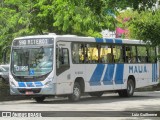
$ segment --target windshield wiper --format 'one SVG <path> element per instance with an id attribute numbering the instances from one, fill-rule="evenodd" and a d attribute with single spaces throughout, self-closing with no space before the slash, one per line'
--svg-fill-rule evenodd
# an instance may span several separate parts
<path id="1" fill-rule="evenodd" d="M 39 54 L 44 54 L 44 48 L 45 47 L 41 46 L 39 52 Z"/>

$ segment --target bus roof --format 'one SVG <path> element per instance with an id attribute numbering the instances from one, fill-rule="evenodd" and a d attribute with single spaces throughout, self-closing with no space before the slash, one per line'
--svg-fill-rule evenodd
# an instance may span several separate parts
<path id="1" fill-rule="evenodd" d="M 102 38 L 86 37 L 74 35 L 59 35 L 53 34 L 49 34 L 47 35 L 39 35 L 27 36 L 15 38 L 14 40 L 30 39 L 43 38 L 53 38 L 57 40 L 58 41 L 70 41 L 74 42 L 72 41 L 79 42 L 91 42 L 104 43 L 108 43 L 123 44 L 146 44 L 141 40 L 133 40 L 129 39 L 115 38 Z"/>

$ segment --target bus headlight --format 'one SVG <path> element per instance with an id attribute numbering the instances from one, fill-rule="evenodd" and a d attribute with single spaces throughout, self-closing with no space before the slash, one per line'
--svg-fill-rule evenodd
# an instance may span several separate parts
<path id="1" fill-rule="evenodd" d="M 54 79 L 54 77 L 50 77 L 49 76 L 48 81 L 53 81 Z"/>
<path id="2" fill-rule="evenodd" d="M 54 77 L 50 77 L 46 79 L 48 80 L 47 81 L 44 85 L 47 87 L 51 85 L 52 84 L 53 84 Z"/>
<path id="3" fill-rule="evenodd" d="M 48 86 L 53 83 L 52 82 L 52 81 L 48 81 L 43 85 Z"/>
<path id="4" fill-rule="evenodd" d="M 12 81 L 14 81 L 14 77 L 13 79 L 12 75 L 9 75 L 9 78 L 10 84 L 12 87 L 16 87 L 16 84 Z"/>

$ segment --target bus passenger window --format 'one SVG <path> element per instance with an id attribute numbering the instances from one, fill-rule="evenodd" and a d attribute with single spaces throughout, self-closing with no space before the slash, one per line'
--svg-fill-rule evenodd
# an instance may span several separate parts
<path id="1" fill-rule="evenodd" d="M 125 62 L 130 63 L 131 55 L 131 50 L 130 46 L 126 46 L 125 50 L 127 50 L 125 52 L 126 58 Z"/>
<path id="2" fill-rule="evenodd" d="M 100 52 L 100 61 L 103 63 L 112 63 L 112 57 L 113 59 L 112 51 L 112 47 L 109 45 L 101 45 Z"/>
<path id="3" fill-rule="evenodd" d="M 126 49 L 126 54 L 125 52 L 126 56 L 126 62 L 131 63 L 137 63 L 137 57 L 136 50 L 136 46 L 127 46 Z"/>
<path id="4" fill-rule="evenodd" d="M 146 63 L 147 61 L 147 50 L 145 46 L 137 46 L 138 58 L 138 62 L 141 63 Z"/>
<path id="5" fill-rule="evenodd" d="M 73 63 L 79 63 L 80 61 L 80 60 L 79 56 L 80 58 L 79 53 L 79 44 L 73 44 L 72 47 L 72 57 Z"/>
<path id="6" fill-rule="evenodd" d="M 114 62 L 117 63 L 123 63 L 124 62 L 123 53 L 122 46 L 114 46 L 113 48 Z"/>
<path id="7" fill-rule="evenodd" d="M 157 61 L 156 55 L 156 51 L 155 47 L 150 47 L 148 51 L 149 61 L 149 62 L 154 63 Z"/>
<path id="8" fill-rule="evenodd" d="M 77 64 L 80 63 L 84 63 L 84 45 L 79 43 L 74 43 L 72 46 L 72 59 L 73 63 Z"/>
<path id="9" fill-rule="evenodd" d="M 86 52 L 87 50 L 86 61 L 88 63 L 98 63 L 98 49 L 96 44 L 88 44 L 86 45 L 87 49 Z"/>

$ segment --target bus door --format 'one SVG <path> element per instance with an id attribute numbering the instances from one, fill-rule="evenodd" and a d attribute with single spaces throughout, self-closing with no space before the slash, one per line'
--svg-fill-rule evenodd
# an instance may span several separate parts
<path id="1" fill-rule="evenodd" d="M 70 58 L 70 43 L 68 42 L 57 42 L 56 49 L 56 84 L 57 82 L 56 94 L 64 94 L 71 93 L 72 89 L 71 84 L 71 77 L 70 62 L 71 61 Z"/>

